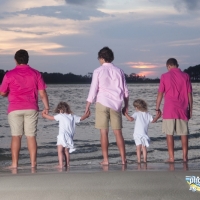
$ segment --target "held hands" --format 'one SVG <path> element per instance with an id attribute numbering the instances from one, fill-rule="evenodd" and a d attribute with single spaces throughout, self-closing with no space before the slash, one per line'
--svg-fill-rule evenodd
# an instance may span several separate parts
<path id="1" fill-rule="evenodd" d="M 80 121 L 81 121 L 89 117 L 90 115 L 90 110 L 88 110 L 90 109 L 86 110 L 84 114 L 81 118 Z"/>
<path id="2" fill-rule="evenodd" d="M 42 114 L 42 117 L 45 118 L 46 116 L 47 114 L 48 116 L 49 110 L 50 109 L 44 109 L 41 114 Z"/>
<path id="3" fill-rule="evenodd" d="M 125 114 L 128 114 L 128 109 L 129 108 L 125 107 L 122 109 L 122 113 L 125 117 Z"/>
<path id="4" fill-rule="evenodd" d="M 156 110 L 156 117 L 157 119 L 161 117 L 162 115 L 162 113 L 160 109 Z"/>

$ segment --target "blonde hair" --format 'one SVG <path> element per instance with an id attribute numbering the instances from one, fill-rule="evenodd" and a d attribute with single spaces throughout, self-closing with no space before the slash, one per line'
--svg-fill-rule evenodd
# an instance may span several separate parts
<path id="1" fill-rule="evenodd" d="M 147 112 L 147 104 L 144 100 L 140 99 L 136 99 L 133 103 L 133 106 L 137 108 L 138 110 L 143 112 Z"/>
<path id="2" fill-rule="evenodd" d="M 64 113 L 71 114 L 72 112 L 69 105 L 65 102 L 60 102 L 57 106 L 55 110 L 55 113 L 61 113 L 59 112 Z"/>

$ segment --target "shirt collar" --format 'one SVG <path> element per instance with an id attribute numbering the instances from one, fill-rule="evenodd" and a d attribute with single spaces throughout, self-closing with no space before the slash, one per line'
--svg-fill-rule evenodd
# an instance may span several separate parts
<path id="1" fill-rule="evenodd" d="M 114 64 L 111 63 L 104 63 L 100 66 L 110 66 Z"/>
<path id="2" fill-rule="evenodd" d="M 17 65 L 16 68 L 19 68 L 30 67 L 30 66 L 26 64 L 21 64 L 23 65 Z"/>

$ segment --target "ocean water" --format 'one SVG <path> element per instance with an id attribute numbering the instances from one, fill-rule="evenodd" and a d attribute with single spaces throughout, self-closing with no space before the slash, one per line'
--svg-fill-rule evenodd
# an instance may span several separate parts
<path id="1" fill-rule="evenodd" d="M 74 140 L 76 151 L 71 154 L 71 166 L 92 165 L 97 165 L 102 159 L 99 131 L 94 128 L 94 104 L 91 107 L 91 116 L 77 125 Z M 47 91 L 48 93 L 51 111 L 50 114 L 54 115 L 53 110 L 60 101 L 66 101 L 70 105 L 72 110 L 75 114 L 80 116 L 84 113 L 87 95 L 88 95 L 90 85 L 75 85 L 48 85 Z M 56 165 L 58 161 L 57 156 L 56 139 L 58 132 L 58 123 L 55 121 L 49 121 L 43 118 L 39 116 L 37 139 L 38 145 L 38 165 Z M 196 82 L 193 86 L 194 106 L 192 119 L 189 122 L 190 135 L 189 136 L 189 162 L 195 163 L 200 161 L 200 122 L 200 84 Z M 162 118 L 160 118 L 157 123 L 150 124 L 148 133 L 151 139 L 150 147 L 148 149 L 148 161 L 154 163 L 159 163 L 168 158 L 166 141 L 166 137 L 161 131 Z M 7 98 L 0 97 L 0 167 L 11 165 L 11 157 L 10 144 L 11 138 L 9 125 L 7 119 Z M 128 86 L 130 95 L 129 106 L 129 114 L 133 113 L 134 111 L 132 104 L 133 100 L 137 98 L 143 98 L 148 104 L 148 109 L 151 114 L 155 115 L 155 104 L 157 93 L 158 84 L 129 84 Z M 123 118 L 123 132 L 126 148 L 126 152 L 128 163 L 134 163 L 137 161 L 136 154 L 136 148 L 133 139 L 133 134 L 134 122 L 128 122 L 124 116 Z M 109 160 L 111 164 L 116 164 L 120 162 L 120 156 L 116 144 L 114 135 L 110 129 L 109 136 Z M 27 147 L 25 135 L 24 137 L 23 135 L 19 161 L 19 166 L 30 166 L 29 153 Z M 181 137 L 175 136 L 175 156 L 176 162 L 182 162 L 182 152 L 180 138 Z M 40 100 L 39 105 L 41 111 L 44 108 Z"/>

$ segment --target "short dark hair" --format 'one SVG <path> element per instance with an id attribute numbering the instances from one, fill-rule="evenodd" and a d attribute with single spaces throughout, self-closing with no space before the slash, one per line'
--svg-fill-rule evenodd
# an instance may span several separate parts
<path id="1" fill-rule="evenodd" d="M 105 60 L 105 62 L 111 63 L 114 59 L 114 55 L 112 50 L 110 48 L 106 47 L 102 48 L 98 53 L 98 58 L 100 59 L 101 58 Z"/>
<path id="2" fill-rule="evenodd" d="M 179 65 L 176 59 L 174 58 L 169 58 L 166 63 L 166 67 L 167 66 L 169 65 L 178 67 Z"/>
<path id="3" fill-rule="evenodd" d="M 17 63 L 20 64 L 27 64 L 29 60 L 29 56 L 27 51 L 23 49 L 21 49 L 16 52 L 14 57 Z"/>

